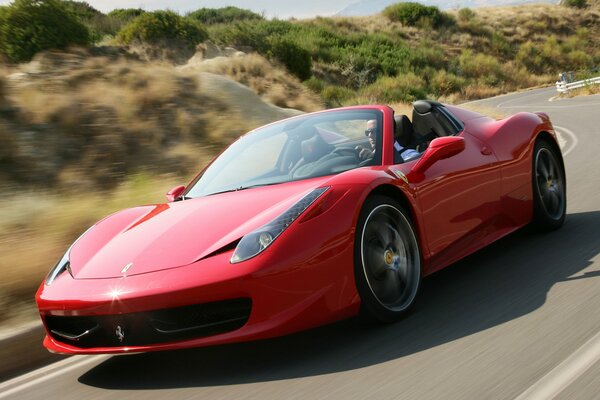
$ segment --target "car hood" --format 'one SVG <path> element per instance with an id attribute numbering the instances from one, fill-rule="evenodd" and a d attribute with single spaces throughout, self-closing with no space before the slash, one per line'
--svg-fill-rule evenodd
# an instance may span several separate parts
<path id="1" fill-rule="evenodd" d="M 135 275 L 187 265 L 199 260 L 230 244 L 279 215 L 310 191 L 322 185 L 327 178 L 312 179 L 207 196 L 178 202 L 131 208 L 112 215 L 99 222 L 83 235 L 71 248 L 70 257 L 71 273 L 75 279 L 90 279 L 111 278 Z"/>

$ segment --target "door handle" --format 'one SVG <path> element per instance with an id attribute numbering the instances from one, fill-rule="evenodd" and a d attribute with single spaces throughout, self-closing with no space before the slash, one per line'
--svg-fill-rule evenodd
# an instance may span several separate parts
<path id="1" fill-rule="evenodd" d="M 481 148 L 481 154 L 484 155 L 492 155 L 492 150 L 485 146 Z"/>

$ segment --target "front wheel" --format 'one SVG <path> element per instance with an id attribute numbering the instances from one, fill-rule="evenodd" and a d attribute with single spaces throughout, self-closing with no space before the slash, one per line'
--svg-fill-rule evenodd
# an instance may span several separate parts
<path id="1" fill-rule="evenodd" d="M 566 182 L 564 170 L 559 157 L 554 149 L 545 140 L 538 140 L 535 145 L 533 157 L 532 185 L 533 187 L 533 217 L 532 226 L 538 230 L 547 231 L 557 229 L 563 225 L 566 213 Z"/>
<path id="2" fill-rule="evenodd" d="M 383 196 L 372 196 L 367 199 L 361 211 L 355 235 L 355 263 L 354 268 L 356 284 L 361 301 L 361 316 L 364 320 L 379 322 L 394 322 L 410 310 L 414 303 L 419 288 L 421 275 L 421 261 L 419 248 L 415 232 L 406 211 L 393 199 Z"/>

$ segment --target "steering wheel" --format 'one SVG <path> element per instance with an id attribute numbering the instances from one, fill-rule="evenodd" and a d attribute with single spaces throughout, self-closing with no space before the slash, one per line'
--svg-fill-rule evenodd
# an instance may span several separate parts
<path id="1" fill-rule="evenodd" d="M 348 147 L 337 147 L 330 153 L 333 154 L 337 154 L 341 156 L 351 156 L 358 157 L 358 153 L 356 149 Z"/>
<path id="2" fill-rule="evenodd" d="M 367 158 L 359 163 L 358 167 L 361 167 L 369 165 L 373 162 L 373 158 Z"/>

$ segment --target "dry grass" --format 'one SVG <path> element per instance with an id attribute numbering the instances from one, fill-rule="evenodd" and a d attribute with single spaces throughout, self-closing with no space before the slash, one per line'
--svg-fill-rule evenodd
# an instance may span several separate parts
<path id="1" fill-rule="evenodd" d="M 400 115 L 402 114 L 407 115 L 411 120 L 412 118 L 412 112 L 413 108 L 411 104 L 401 103 L 393 103 L 395 104 L 390 104 L 390 107 L 394 109 L 396 115 Z"/>
<path id="2" fill-rule="evenodd" d="M 248 119 L 212 93 L 204 93 L 198 72 L 180 70 L 168 64 L 156 62 L 148 63 L 118 55 L 104 56 L 93 56 L 82 49 L 67 53 L 47 52 L 39 55 L 30 63 L 15 70 L 21 75 L 14 76 L 3 86 L 4 79 L 0 78 L 0 102 L 4 96 L 12 108 L 11 113 L 0 113 L 0 124 L 4 127 L 0 136 L 7 135 L 13 138 L 13 152 L 0 151 L 0 161 L 3 156 L 9 158 L 4 178 L 23 183 L 47 186 L 67 186 L 112 188 L 124 179 L 126 175 L 138 171 L 173 171 L 180 174 L 195 170 L 199 164 L 196 155 L 174 150 L 186 145 L 202 144 L 219 148 L 241 134 L 257 126 L 257 122 Z"/>
<path id="3" fill-rule="evenodd" d="M 576 89 L 571 90 L 565 94 L 561 94 L 560 98 L 571 98 L 575 97 L 593 95 L 600 94 L 600 84 L 595 84 L 597 85 L 591 85 Z"/>
<path id="4" fill-rule="evenodd" d="M 72 242 L 77 237 L 100 218 L 125 207 L 164 201 L 164 193 L 177 184 L 186 183 L 182 179 L 171 176 L 156 177 L 140 174 L 131 177 L 111 192 L 80 192 L 67 194 L 49 191 L 32 191 L 19 194 L 19 201 L 3 200 L 0 204 L 0 240 L 0 252 L 4 255 L 0 260 L 0 268 L 3 272 L 3 278 L 0 284 L 0 322 L 12 317 L 28 304 L 32 303 L 35 291 L 50 269 Z"/>
<path id="5" fill-rule="evenodd" d="M 255 53 L 236 57 L 218 57 L 187 66 L 184 70 L 194 69 L 227 76 L 249 87 L 265 100 L 280 107 L 287 108 L 292 108 L 308 112 L 322 109 L 323 105 L 318 96 L 310 92 L 297 78 L 286 72 L 285 68 L 276 66 L 260 55 Z"/>

